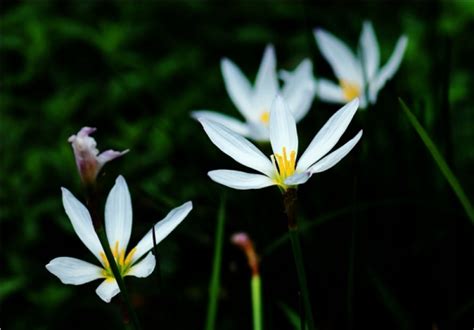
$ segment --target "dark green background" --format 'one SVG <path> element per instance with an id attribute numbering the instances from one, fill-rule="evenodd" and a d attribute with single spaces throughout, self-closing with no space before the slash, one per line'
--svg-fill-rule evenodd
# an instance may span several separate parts
<path id="1" fill-rule="evenodd" d="M 435 322 L 439 329 L 473 328 L 473 229 L 453 193 L 401 110 L 396 97 L 403 97 L 437 144 L 471 199 L 474 191 L 473 107 L 474 71 L 474 2 L 449 0 L 393 3 L 380 1 L 323 3 L 271 1 L 237 1 L 225 4 L 214 1 L 33 1 L 1 4 L 0 29 L 0 158 L 1 246 L 0 277 L 1 327 L 7 329 L 83 329 L 120 327 L 120 298 L 106 305 L 93 293 L 99 281 L 81 286 L 65 286 L 43 266 L 55 257 L 65 255 L 94 261 L 75 234 L 61 205 L 60 186 L 66 187 L 82 199 L 81 188 L 68 138 L 85 125 L 99 128 L 95 135 L 100 149 L 132 150 L 126 156 L 107 165 L 100 178 L 104 198 L 118 174 L 124 175 L 130 187 L 134 210 L 133 245 L 157 220 L 186 200 L 194 200 L 194 210 L 178 229 L 158 246 L 160 270 L 147 279 L 127 278 L 144 329 L 199 329 L 204 326 L 218 204 L 225 195 L 227 219 L 217 329 L 250 329 L 251 323 L 249 272 L 244 256 L 227 240 L 234 231 L 246 231 L 253 237 L 261 256 L 266 330 L 292 328 L 279 305 L 284 303 L 299 312 L 296 276 L 289 243 L 272 248 L 272 244 L 286 232 L 286 222 L 277 188 L 238 192 L 218 185 L 205 176 L 208 170 L 222 168 L 244 169 L 213 146 L 198 123 L 189 117 L 190 110 L 209 109 L 239 116 L 224 89 L 219 63 L 223 55 L 233 59 L 253 81 L 266 43 L 275 44 L 279 69 L 293 69 L 305 56 L 313 59 L 315 75 L 333 79 L 332 71 L 318 51 L 311 30 L 323 26 L 355 48 L 364 18 L 372 20 L 381 48 L 382 64 L 388 59 L 400 34 L 409 35 L 409 45 L 399 71 L 380 93 L 377 105 L 358 113 L 343 138 L 344 142 L 362 127 L 365 133 L 359 145 L 336 167 L 314 177 L 299 189 L 300 222 L 303 229 L 303 249 L 318 329 L 429 329 Z M 338 107 L 315 101 L 308 116 L 298 126 L 302 149 Z M 354 274 L 349 276 L 351 250 L 354 254 Z M 352 278 L 354 291 L 347 290 Z M 261 147 L 269 155 L 269 146 Z"/>

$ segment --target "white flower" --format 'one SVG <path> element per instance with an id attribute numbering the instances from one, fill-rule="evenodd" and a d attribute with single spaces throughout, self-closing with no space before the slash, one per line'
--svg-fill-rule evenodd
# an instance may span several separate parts
<path id="1" fill-rule="evenodd" d="M 281 93 L 288 103 L 289 108 L 297 122 L 304 117 L 309 110 L 315 94 L 315 87 L 312 72 L 312 62 L 307 59 L 303 60 L 292 73 L 286 73 L 283 87 L 280 91 L 276 68 L 276 58 L 273 46 L 268 45 L 265 50 L 260 67 L 257 74 L 255 86 L 253 88 L 240 69 L 230 60 L 225 58 L 221 62 L 221 67 L 226 89 L 231 99 L 244 118 L 244 122 L 220 113 L 205 110 L 192 112 L 193 117 L 197 119 L 202 118 L 210 119 L 223 125 L 237 133 L 257 141 L 269 141 L 269 130 L 270 108 L 273 100 L 277 94 Z"/>
<path id="2" fill-rule="evenodd" d="M 395 49 L 388 61 L 383 67 L 379 68 L 380 62 L 379 46 L 371 23 L 366 21 L 363 25 L 359 43 L 360 54 L 357 56 L 352 52 L 346 44 L 328 32 L 322 29 L 317 29 L 313 31 L 318 45 L 323 55 L 331 66 L 337 79 L 339 80 L 339 85 L 325 79 L 318 79 L 316 88 L 318 96 L 324 101 L 336 103 L 345 103 L 357 97 L 360 99 L 360 107 L 364 109 L 367 105 L 366 95 L 365 91 L 367 90 L 369 102 L 373 104 L 376 102 L 378 93 L 385 84 L 396 72 L 402 60 L 409 39 L 403 34 L 397 42 Z"/>
<path id="3" fill-rule="evenodd" d="M 82 180 L 85 184 L 91 184 L 95 182 L 97 176 L 104 164 L 112 160 L 125 154 L 129 151 L 128 149 L 121 152 L 110 150 L 105 151 L 100 154 L 98 149 L 96 148 L 97 144 L 94 138 L 90 137 L 89 135 L 96 131 L 96 128 L 84 127 L 75 135 L 73 135 L 68 138 L 68 142 L 70 142 L 73 148 L 77 167 Z"/>
<path id="4" fill-rule="evenodd" d="M 97 287 L 96 293 L 107 303 L 120 291 L 98 237 L 94 229 L 90 215 L 86 207 L 79 201 L 66 189 L 62 187 L 62 199 L 65 210 L 77 235 L 84 244 L 100 262 L 100 267 L 85 261 L 69 257 L 59 257 L 52 260 L 46 265 L 47 270 L 58 277 L 65 284 L 80 285 L 103 277 L 104 281 Z M 109 194 L 105 206 L 105 226 L 107 238 L 119 270 L 122 277 L 127 276 L 146 277 L 150 275 L 154 269 L 156 264 L 155 257 L 151 252 L 147 254 L 153 247 L 153 234 L 151 230 L 141 239 L 137 245 L 126 254 L 127 248 L 131 234 L 132 224 L 132 208 L 130 195 L 126 182 L 123 177 L 119 176 Z M 180 224 L 192 209 L 192 202 L 189 201 L 169 212 L 167 216 L 154 226 L 156 243 L 161 242 L 176 226 Z"/>
<path id="5" fill-rule="evenodd" d="M 362 136 L 362 130 L 353 138 L 345 144 L 329 154 L 328 153 L 337 143 L 349 124 L 358 108 L 359 102 L 357 98 L 343 107 L 330 118 L 314 138 L 306 150 L 296 163 L 298 152 L 298 139 L 295 120 L 289 110 L 283 98 L 278 95 L 272 105 L 271 110 L 269 129 L 270 139 L 273 155 L 268 158 L 249 141 L 221 124 L 206 118 L 199 119 L 204 129 L 211 140 L 219 149 L 241 164 L 262 173 L 257 174 L 231 170 L 215 170 L 208 173 L 213 181 L 235 189 L 257 189 L 277 185 L 283 190 L 296 186 L 305 182 L 315 173 L 325 171 L 336 164 L 352 149 Z"/>

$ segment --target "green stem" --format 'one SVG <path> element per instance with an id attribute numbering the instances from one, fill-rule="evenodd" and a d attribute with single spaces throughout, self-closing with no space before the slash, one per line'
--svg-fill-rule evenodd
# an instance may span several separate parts
<path id="1" fill-rule="evenodd" d="M 100 229 L 98 233 L 99 238 L 105 254 L 110 265 L 113 274 L 116 280 L 126 306 L 134 328 L 135 330 L 139 330 L 141 329 L 139 321 L 136 313 L 132 306 L 129 295 L 127 290 L 123 279 L 118 268 L 111 250 L 104 230 Z"/>
<path id="2" fill-rule="evenodd" d="M 262 330 L 263 328 L 262 306 L 261 285 L 261 279 L 259 275 L 252 275 L 251 282 L 252 307 L 253 315 L 253 330 Z"/>
<path id="3" fill-rule="evenodd" d="M 308 330 L 314 330 L 315 328 L 307 283 L 304 267 L 303 257 L 301 249 L 301 245 L 299 237 L 299 233 L 297 224 L 296 209 L 297 191 L 295 188 L 291 188 L 284 191 L 283 198 L 286 215 L 287 213 L 289 234 L 296 266 L 297 274 L 304 307 L 304 317 L 301 317 L 301 329 L 304 330 L 304 320 L 307 319 Z"/>
<path id="4" fill-rule="evenodd" d="M 298 227 L 289 227 L 289 233 L 294 256 L 299 283 L 300 289 L 302 295 L 304 307 L 305 316 L 309 330 L 314 330 L 315 328 L 310 300 L 306 277 L 305 273 L 302 253 L 301 249 L 301 245 L 299 237 Z"/>
<path id="5" fill-rule="evenodd" d="M 222 256 L 223 240 L 224 233 L 225 215 L 225 203 L 224 199 L 222 199 L 218 213 L 217 220 L 217 227 L 215 237 L 215 241 L 213 263 L 212 272 L 209 291 L 209 297 L 207 315 L 205 327 L 206 330 L 211 330 L 215 329 L 216 318 L 217 314 L 218 301 L 220 281 L 220 272 Z"/>
<path id="6" fill-rule="evenodd" d="M 112 252 L 110 248 L 104 228 L 98 212 L 98 191 L 96 185 L 86 186 L 86 194 L 87 206 L 97 233 L 101 244 L 114 276 L 116 280 L 128 311 L 128 317 L 130 317 L 135 330 L 140 330 L 141 328 L 137 315 L 133 308 L 123 279 L 121 275 Z M 124 323 L 126 328 L 128 328 L 128 322 L 127 317 L 124 317 Z"/>

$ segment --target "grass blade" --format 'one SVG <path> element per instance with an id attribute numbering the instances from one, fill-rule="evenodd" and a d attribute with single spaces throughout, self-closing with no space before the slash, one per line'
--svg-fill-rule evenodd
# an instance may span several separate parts
<path id="1" fill-rule="evenodd" d="M 219 293 L 221 267 L 223 243 L 225 219 L 225 198 L 222 197 L 217 216 L 217 227 L 216 229 L 215 240 L 213 262 L 212 271 L 209 289 L 209 297 L 207 315 L 205 327 L 206 330 L 214 330 L 215 328 L 217 313 Z"/>
<path id="2" fill-rule="evenodd" d="M 403 101 L 402 99 L 399 99 L 401 106 L 410 122 L 415 129 L 425 145 L 431 154 L 435 161 L 456 195 L 464 208 L 467 215 L 471 222 L 474 224 L 474 210 L 472 205 L 461 186 L 459 182 L 451 170 L 436 146 L 426 132 L 417 119 Z"/>

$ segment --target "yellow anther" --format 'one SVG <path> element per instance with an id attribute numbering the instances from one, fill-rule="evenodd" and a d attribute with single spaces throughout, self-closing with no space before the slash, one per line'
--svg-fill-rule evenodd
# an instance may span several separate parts
<path id="1" fill-rule="evenodd" d="M 264 111 L 264 113 L 263 111 L 259 118 L 262 123 L 264 124 L 268 124 L 270 117 L 270 113 L 268 111 Z"/>
<path id="2" fill-rule="evenodd" d="M 286 147 L 283 147 L 282 154 L 275 154 L 271 156 L 272 163 L 277 173 L 275 180 L 278 185 L 286 189 L 286 186 L 284 182 L 286 178 L 294 174 L 295 170 L 296 160 L 296 151 L 292 150 L 290 153 L 289 158 L 287 152 Z"/>
<path id="3" fill-rule="evenodd" d="M 340 86 L 342 89 L 345 100 L 349 101 L 359 96 L 361 92 L 361 90 L 360 86 L 356 83 L 351 82 L 346 80 L 340 80 Z"/>
<path id="4" fill-rule="evenodd" d="M 128 266 L 129 264 L 130 266 L 133 257 L 136 251 L 136 247 L 132 249 L 128 254 L 123 264 Z"/>
<path id="5" fill-rule="evenodd" d="M 104 252 L 102 250 L 100 253 L 100 257 L 102 260 L 102 262 L 105 268 L 107 269 L 111 266 L 110 265 L 106 256 Z"/>

